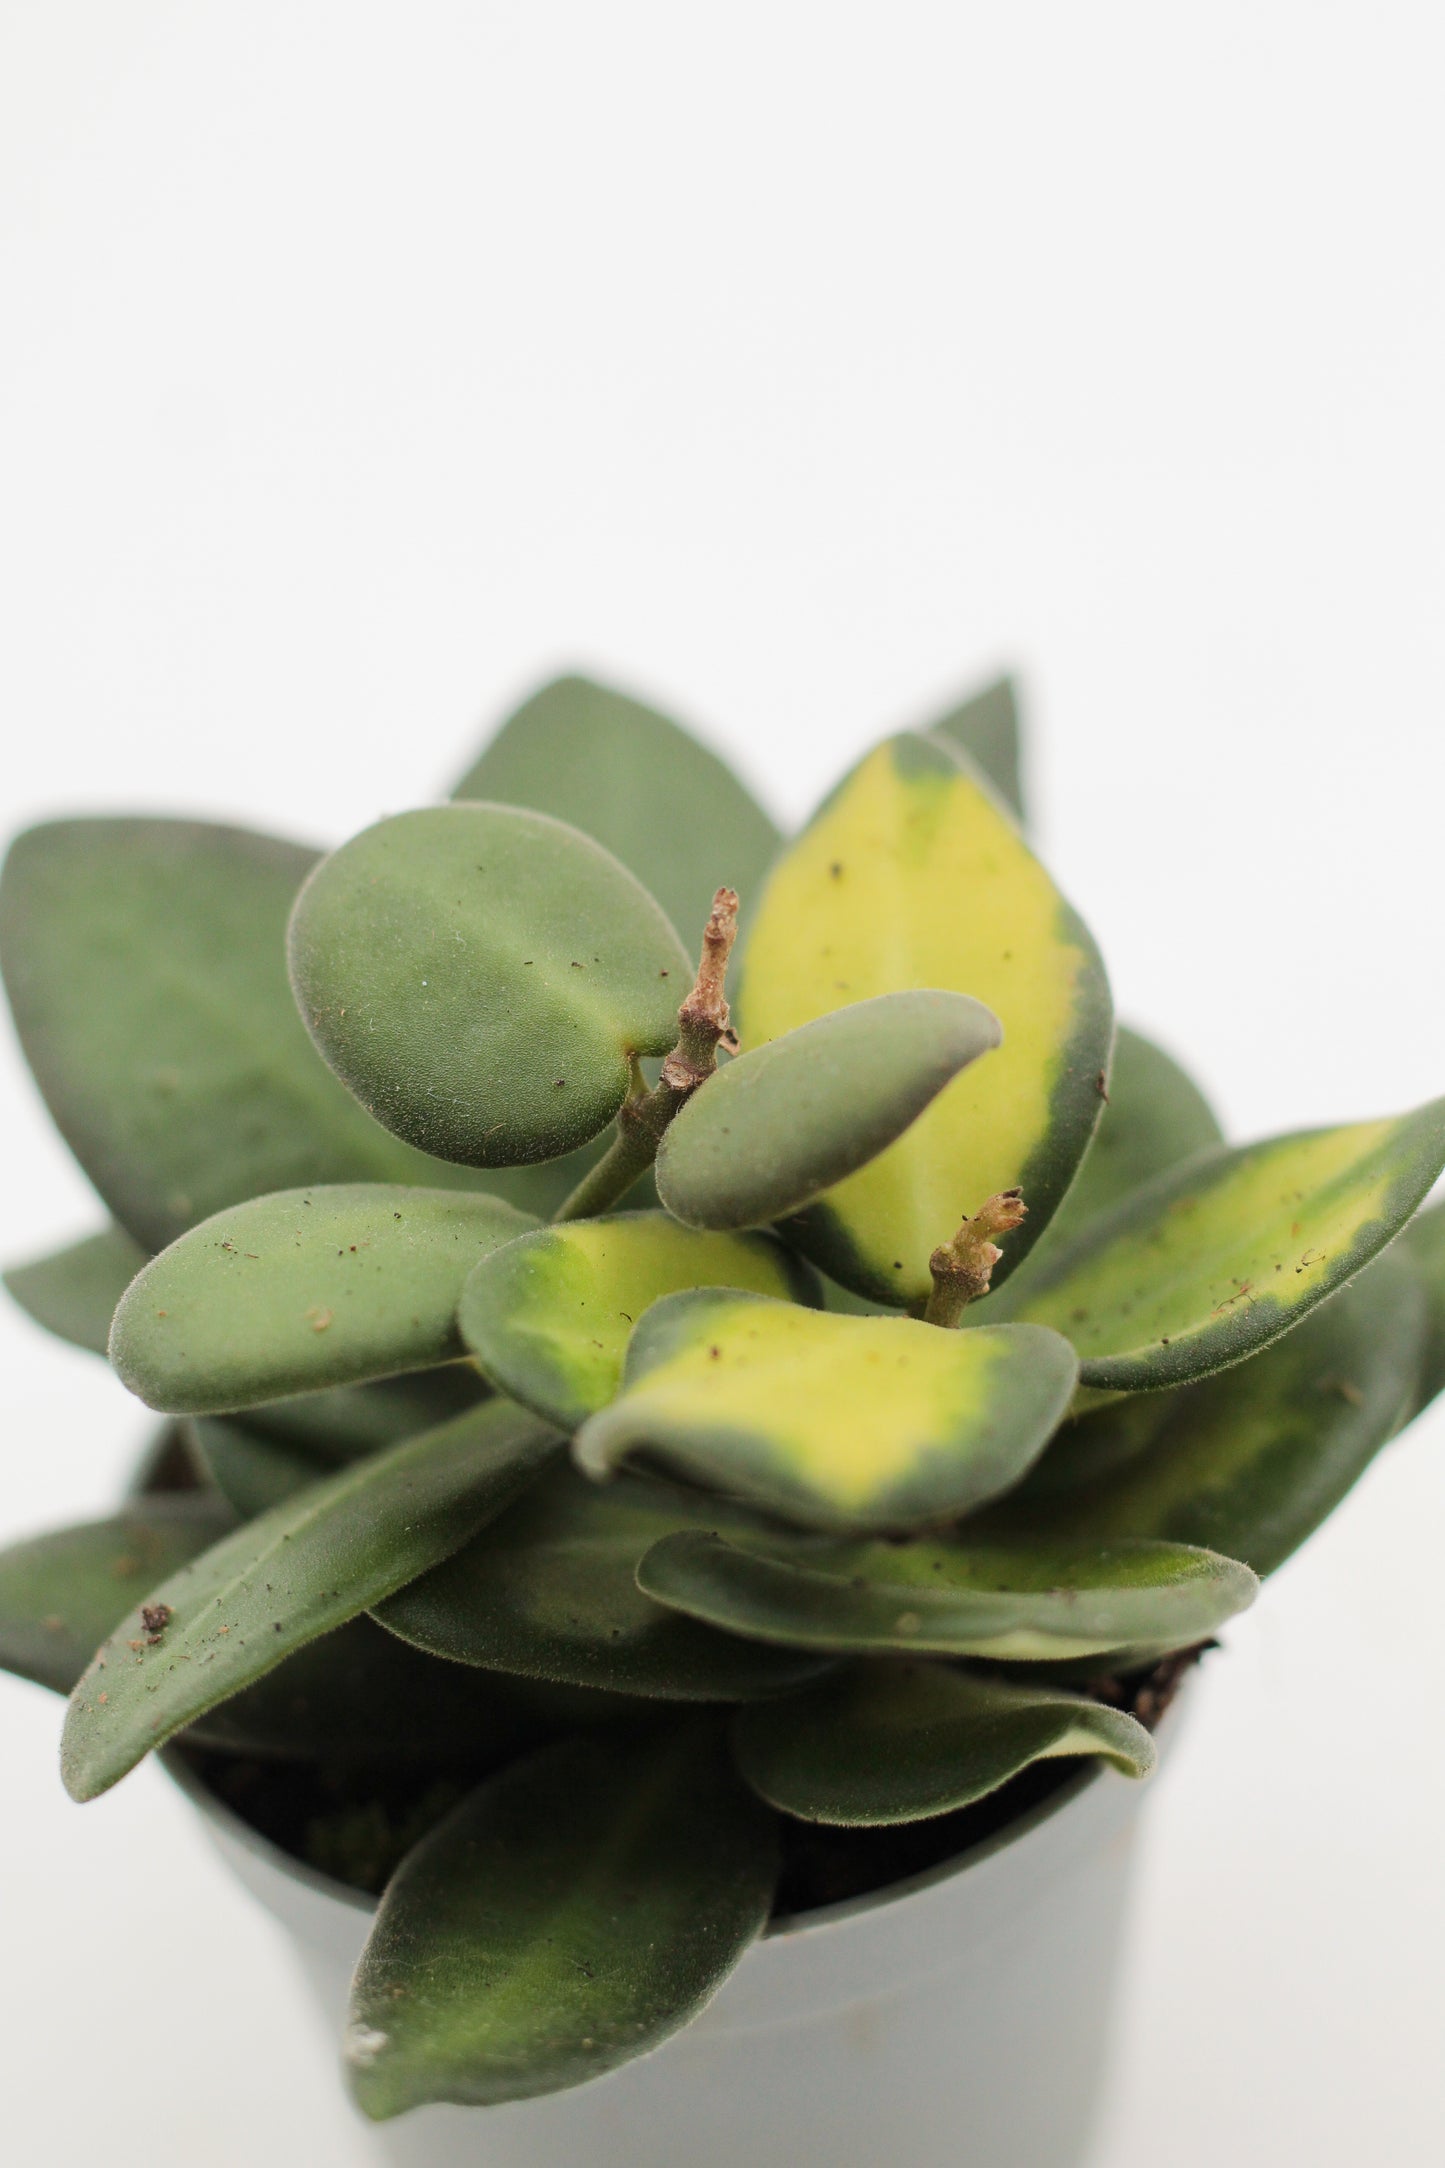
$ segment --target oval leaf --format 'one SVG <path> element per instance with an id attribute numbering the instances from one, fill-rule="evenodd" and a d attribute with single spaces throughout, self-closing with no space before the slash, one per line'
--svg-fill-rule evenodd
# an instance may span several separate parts
<path id="1" fill-rule="evenodd" d="M 949 988 L 983 1001 L 1001 1020 L 1005 1041 L 996 1054 L 955 1080 L 899 1140 L 789 1223 L 790 1237 L 831 1276 L 875 1299 L 904 1307 L 927 1300 L 929 1256 L 991 1195 L 1021 1185 L 1031 1216 L 1010 1243 L 997 1277 L 1017 1264 L 1064 1194 L 1099 1116 L 1113 1024 L 1107 982 L 1094 943 L 985 786 L 942 742 L 905 734 L 876 749 L 847 777 L 779 862 L 770 879 L 746 952 L 739 1018 L 745 1044 L 758 1045 L 853 1001 L 915 987 Z"/>
<path id="2" fill-rule="evenodd" d="M 657 1191 L 669 1212 L 691 1226 L 724 1229 L 757 1227 L 800 1211 L 821 1193 L 873 1159 L 900 1136 L 961 1070 L 1000 1044 L 1000 1026 L 990 1011 L 966 995 L 923 988 L 852 1003 L 731 1060 L 692 1096 L 664 1135 L 656 1163 Z"/>
<path id="3" fill-rule="evenodd" d="M 462 1285 L 477 1259 L 528 1227 L 527 1217 L 487 1194 L 424 1190 L 377 1184 L 285 1192 L 226 1210 L 180 1239 L 142 1271 L 116 1312 L 109 1353 L 119 1376 L 149 1405 L 180 1413 L 225 1412 L 290 1394 L 430 1367 L 465 1353 L 454 1319 Z"/>
<path id="4" fill-rule="evenodd" d="M 603 845 L 644 884 L 689 941 L 701 934 L 717 887 L 728 885 L 748 900 L 756 895 L 780 841 L 775 826 L 725 764 L 666 716 L 600 683 L 570 675 L 544 686 L 517 710 L 451 795 L 526 807 L 565 820 Z"/>
<path id="5" fill-rule="evenodd" d="M 753 1532 L 760 1525 L 734 1507 L 663 1484 L 625 1476 L 602 1492 L 564 1463 L 549 1471 L 485 1536 L 378 1608 L 376 1616 L 387 1628 L 437 1656 L 539 1679 L 661 1699 L 729 1702 L 779 1690 L 817 1673 L 817 1661 L 713 1632 L 646 1598 L 634 1578 L 640 1559 L 662 1537 L 690 1528 Z"/>
<path id="6" fill-rule="evenodd" d="M 1070 1484 L 1036 1488 L 1032 1477 L 987 1517 L 988 1533 L 1025 1541 L 1038 1537 L 1107 1544 L 1140 1536 L 1203 1545 L 1244 1561 L 1261 1576 L 1274 1571 L 1332 1511 L 1399 1424 L 1411 1403 L 1425 1333 L 1423 1292 L 1406 1256 L 1391 1250 L 1274 1347 L 1169 1399 L 1168 1420 L 1142 1453 L 1129 1451 L 1128 1426 L 1142 1399 L 1123 1399 L 1087 1419 L 1096 1451 Z M 1114 1430 L 1125 1432 L 1116 1466 L 1108 1467 L 1105 1446 Z M 1052 1450 L 1037 1472 L 1041 1480 L 1054 1456 Z"/>
<path id="7" fill-rule="evenodd" d="M 325 1059 L 377 1121 L 413 1145 L 445 1159 L 491 1168 L 551 1159 L 582 1145 L 612 1121 L 628 1089 L 634 1056 L 667 1053 L 677 1038 L 677 1010 L 692 981 L 687 957 L 659 905 L 608 852 L 566 824 L 515 808 L 471 804 L 419 810 L 382 821 L 321 862 L 298 897 L 290 932 L 291 977 L 303 1015 Z"/>
<path id="8" fill-rule="evenodd" d="M 989 1314 L 1019 1316 L 1066 1332 L 1080 1353 L 1083 1384 L 1103 1390 L 1147 1390 L 1189 1381 L 1243 1359 L 1286 1332 L 1379 1252 L 1413 1211 L 1445 1165 L 1444 1099 L 1403 1118 L 1314 1131 L 1197 1156 L 1124 1201 Z"/>
<path id="9" fill-rule="evenodd" d="M 925 727 L 928 735 L 941 736 L 965 755 L 980 769 L 1022 825 L 1026 819 L 1022 783 L 1022 739 L 1016 687 L 1012 679 L 1005 675 Z"/>
<path id="10" fill-rule="evenodd" d="M 765 1542 L 688 1533 L 665 1539 L 646 1555 L 638 1569 L 639 1587 L 657 1600 L 728 1631 L 797 1647 L 860 1653 L 928 1653 L 1033 1662 L 1096 1655 L 1155 1655 L 1195 1644 L 1253 1601 L 1259 1582 L 1246 1566 L 1204 1550 L 1168 1543 L 983 1545 L 933 1539 L 823 1544 L 778 1536 Z"/>
<path id="11" fill-rule="evenodd" d="M 778 1868 L 776 1822 L 737 1780 L 713 1727 L 691 1724 L 639 1746 L 592 1737 L 567 1741 L 504 1772 L 463 1802 L 409 1854 L 386 1891 L 354 1981 L 346 2055 L 353 2091 L 367 2115 L 382 2120 L 435 2100 L 484 2105 L 547 2094 L 598 2076 L 659 2045 L 700 2010 L 766 1924 Z"/>
<path id="12" fill-rule="evenodd" d="M 328 1475 L 326 1466 L 238 1422 L 204 1418 L 187 1426 L 191 1454 L 208 1483 L 243 1521 L 253 1519 Z"/>
<path id="13" fill-rule="evenodd" d="M 780 1244 L 764 1236 L 697 1232 L 679 1225 L 664 1212 L 616 1215 L 535 1230 L 495 1251 L 471 1272 L 463 1289 L 458 1318 L 461 1335 L 497 1387 L 570 1432 L 619 1391 L 628 1338 L 642 1313 L 662 1295 L 697 1286 L 738 1288 L 806 1302 L 814 1294 L 808 1269 Z"/>
<path id="14" fill-rule="evenodd" d="M 13 1298 L 38 1323 L 63 1340 L 104 1356 L 114 1311 L 128 1285 L 147 1260 L 147 1253 L 120 1227 L 112 1227 L 54 1253 L 3 1272 L 4 1285 Z"/>
<path id="15" fill-rule="evenodd" d="M 221 1701 L 270 1671 L 297 1648 L 353 1618 L 459 1547 L 510 1501 L 552 1448 L 555 1435 L 522 1410 L 494 1400 L 438 1429 L 316 1484 L 227 1536 L 204 1555 L 161 1582 L 105 1641 L 71 1698 L 62 1744 L 62 1775 L 73 1797 L 86 1799 L 105 1791 L 151 1750 Z"/>
<path id="16" fill-rule="evenodd" d="M 938 1816 L 974 1803 L 1041 1759 L 1097 1756 L 1131 1778 L 1149 1775 L 1157 1758 L 1150 1735 L 1134 1716 L 1060 1689 L 977 1675 L 943 1665 L 893 1660 L 852 1666 L 797 1694 L 740 1712 L 733 1729 L 735 1757 L 746 1780 L 770 1804 L 802 1820 L 848 1826 L 887 1826 Z"/>
<path id="17" fill-rule="evenodd" d="M 956 1517 L 1019 1480 L 1067 1410 L 1078 1374 L 1072 1351 L 1060 1334 L 1007 1328 L 956 1333 L 910 1320 L 829 1315 L 750 1295 L 704 1290 L 667 1297 L 646 1313 L 629 1346 L 623 1396 L 589 1420 L 575 1440 L 576 1459 L 590 1474 L 606 1474 L 630 1453 L 807 1526 L 839 1530 L 905 1528 Z"/>
<path id="18" fill-rule="evenodd" d="M 245 1411 L 248 1430 L 327 1467 L 345 1465 L 436 1426 L 487 1398 L 490 1388 L 469 1363 L 452 1361 L 442 1367 L 380 1380 L 365 1385 L 336 1387 L 252 1406 Z"/>
<path id="19" fill-rule="evenodd" d="M 81 819 L 31 829 L 13 844 L 0 883 L 0 961 L 26 1057 L 60 1131 L 119 1222 L 150 1251 L 217 1210 L 258 1194 L 303 1183 L 367 1180 L 452 1184 L 465 1178 L 399 1142 L 364 1114 L 319 1058 L 296 1011 L 286 978 L 285 931 L 293 901 L 317 854 L 298 845 L 228 827 L 165 819 Z"/>

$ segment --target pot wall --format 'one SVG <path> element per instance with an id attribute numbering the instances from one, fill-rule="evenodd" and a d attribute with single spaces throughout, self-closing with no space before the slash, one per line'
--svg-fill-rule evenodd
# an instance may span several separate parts
<path id="1" fill-rule="evenodd" d="M 357 2158 L 409 2168 L 749 2168 L 1059 2168 L 1079 2162 L 1107 2060 L 1107 2038 L 1138 1812 L 1147 1788 L 1101 1768 L 1083 1773 L 1042 1808 L 958 1862 L 884 1896 L 778 1923 L 750 1952 L 698 2020 L 651 2055 L 572 2092 L 486 2110 L 428 2109 L 358 2135 Z M 292 1863 L 177 1770 L 229 1864 L 287 1931 L 339 2044 L 351 1974 L 370 1924 L 367 1900 Z"/>

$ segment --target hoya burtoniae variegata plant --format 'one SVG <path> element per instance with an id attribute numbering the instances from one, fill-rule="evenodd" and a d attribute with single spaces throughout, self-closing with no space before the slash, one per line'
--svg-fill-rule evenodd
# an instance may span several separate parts
<path id="1" fill-rule="evenodd" d="M 64 1782 L 89 1800 L 161 1746 L 306 1858 L 382 1896 L 355 1988 L 347 2061 L 361 2106 L 381 2118 L 433 2099 L 492 2104 L 576 2084 L 646 2050 L 689 2021 L 776 1912 L 876 1888 L 997 1828 L 1073 1769 L 1148 1773 L 1162 1681 L 1238 1611 L 1445 1378 L 1445 1215 L 1410 1220 L 1445 1164 L 1445 1107 L 1233 1147 L 1174 1060 L 1115 1020 L 1097 948 L 1024 839 L 1013 701 L 1006 685 L 866 755 L 789 843 L 720 762 L 663 716 L 575 678 L 528 701 L 444 804 L 386 819 L 328 856 L 240 830 L 158 819 L 59 821 L 16 842 L 0 890 L 0 954 L 21 1040 L 46 1102 L 112 1217 L 96 1234 L 7 1278 L 41 1324 L 98 1352 L 168 1425 L 115 1516 L 25 1542 L 0 1558 L 0 1659 L 68 1695 Z"/>

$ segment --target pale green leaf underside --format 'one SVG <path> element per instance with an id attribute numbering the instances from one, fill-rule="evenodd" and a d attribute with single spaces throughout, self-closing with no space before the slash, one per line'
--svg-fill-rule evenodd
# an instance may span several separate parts
<path id="1" fill-rule="evenodd" d="M 693 1231 L 659 1211 L 605 1216 L 526 1233 L 493 1252 L 471 1271 L 463 1289 L 457 1319 L 463 1339 L 497 1387 L 569 1432 L 617 1395 L 629 1336 L 646 1309 L 663 1295 L 695 1286 L 732 1287 L 807 1302 L 816 1296 L 811 1273 L 792 1253 L 770 1237 Z"/>
<path id="2" fill-rule="evenodd" d="M 1040 1274 L 989 1303 L 987 1314 L 1027 1318 L 1066 1333 L 1080 1353 L 1083 1384 L 1104 1390 L 1145 1390 L 1188 1381 L 1243 1359 L 1287 1331 L 1374 1257 L 1418 1205 L 1445 1164 L 1445 1100 L 1401 1118 L 1317 1131 L 1204 1153 L 1164 1175 L 1089 1228 Z"/>
<path id="3" fill-rule="evenodd" d="M 746 909 L 753 903 L 779 841 L 775 826 L 725 764 L 667 717 L 615 690 L 576 675 L 544 685 L 512 716 L 451 794 L 455 799 L 490 801 L 528 807 L 570 823 L 601 843 L 649 889 L 689 945 L 701 937 L 715 890 L 724 884 L 740 892 Z"/>
<path id="4" fill-rule="evenodd" d="M 1164 1543 L 990 1545 L 922 1538 L 907 1543 L 737 1539 L 679 1533 L 647 1553 L 638 1569 L 639 1586 L 658 1601 L 733 1633 L 798 1647 L 860 1653 L 923 1653 L 1033 1662 L 1097 1655 L 1157 1654 L 1198 1643 L 1253 1600 L 1259 1583 L 1246 1567 L 1205 1550 Z"/>
<path id="5" fill-rule="evenodd" d="M 734 1750 L 741 1772 L 761 1797 L 782 1811 L 802 1820 L 852 1826 L 891 1826 L 949 1813 L 985 1797 L 1031 1765 L 1044 1759 L 1098 1757 L 1132 1778 L 1148 1775 L 1157 1759 L 1150 1735 L 1134 1717 L 1079 1695 L 932 1663 L 881 1660 L 849 1667 L 793 1695 L 740 1712 L 734 1727 Z"/>
<path id="6" fill-rule="evenodd" d="M 509 1403 L 492 1401 L 442 1427 L 312 1486 L 231 1534 L 154 1589 L 147 1600 L 172 1614 L 154 1639 L 137 1606 L 105 1642 L 72 1696 L 62 1744 L 62 1775 L 73 1796 L 86 1799 L 106 1790 L 146 1754 L 217 1703 L 270 1671 L 289 1654 L 373 1605 L 462 1545 L 510 1500 L 552 1449 L 555 1434 Z"/>
<path id="7" fill-rule="evenodd" d="M 806 1526 L 837 1530 L 898 1529 L 955 1518 L 1015 1482 L 1039 1453 L 1069 1404 L 1078 1371 L 1069 1345 L 1059 1334 L 1010 1328 L 954 1334 L 913 1320 L 833 1315 L 721 1290 L 700 1290 L 661 1299 L 642 1319 L 629 1346 L 623 1395 L 590 1419 L 574 1442 L 579 1465 L 600 1476 L 631 1455 Z"/>
<path id="8" fill-rule="evenodd" d="M 4 1271 L 3 1282 L 8 1292 L 34 1321 L 61 1339 L 104 1356 L 114 1309 L 131 1280 L 146 1262 L 148 1253 L 121 1228 L 113 1226 L 56 1252 Z"/>
<path id="9" fill-rule="evenodd" d="M 696 1227 L 738 1229 L 763 1226 L 799 1211 L 893 1143 L 962 1070 L 1000 1044 L 998 1018 L 969 995 L 917 988 L 850 1004 L 745 1052 L 726 1065 L 693 1096 L 666 1132 L 657 1158 L 656 1177 L 662 1203 L 679 1219 Z"/>
<path id="10" fill-rule="evenodd" d="M 382 2120 L 431 2101 L 487 2105 L 550 2093 L 592 2079 L 649 2050 L 687 2023 L 716 1989 L 766 1923 L 777 1870 L 776 1824 L 733 1774 L 713 1725 L 695 1722 L 642 1745 L 620 1745 L 595 1737 L 566 1741 L 506 1771 L 469 1797 L 410 1853 L 386 1891 L 354 1982 L 345 2054 L 352 2088 L 365 2113 Z"/>
<path id="11" fill-rule="evenodd" d="M 456 1307 L 467 1275 L 484 1254 L 528 1229 L 529 1218 L 486 1194 L 375 1185 L 340 1185 L 281 1193 L 226 1210 L 182 1237 L 141 1272 L 117 1310 L 109 1348 L 117 1373 L 147 1404 L 177 1413 L 215 1413 L 443 1363 L 465 1353 L 456 1325 Z"/>
<path id="12" fill-rule="evenodd" d="M 756 1533 L 763 1525 L 725 1502 L 693 1491 L 625 1475 L 602 1489 L 563 1464 L 548 1471 L 490 1530 L 377 1609 L 377 1616 L 389 1629 L 437 1656 L 533 1678 L 664 1700 L 732 1701 L 781 1690 L 817 1673 L 818 1659 L 720 1634 L 649 1599 L 637 1587 L 639 1560 L 660 1538 L 686 1528 Z"/>
<path id="13" fill-rule="evenodd" d="M 304 1019 L 327 1062 L 377 1121 L 415 1147 L 467 1165 L 497 1167 L 549 1160 L 582 1146 L 610 1123 L 628 1090 L 632 1056 L 665 1054 L 676 1040 L 676 1012 L 692 981 L 688 956 L 660 906 L 613 856 L 575 828 L 521 808 L 468 803 L 423 809 L 386 819 L 331 854 L 306 881 L 292 917 L 289 944 L 293 987 Z"/>

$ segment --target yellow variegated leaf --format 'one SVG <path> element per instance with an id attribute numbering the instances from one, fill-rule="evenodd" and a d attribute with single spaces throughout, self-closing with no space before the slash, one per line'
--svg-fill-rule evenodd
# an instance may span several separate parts
<path id="1" fill-rule="evenodd" d="M 1113 1024 L 1107 982 L 1094 942 L 975 771 L 942 741 L 904 733 L 877 748 L 846 778 L 775 867 L 750 936 L 739 1007 L 744 1045 L 755 1046 L 848 1003 L 900 989 L 934 987 L 970 994 L 994 1011 L 1003 1025 L 1003 1047 L 952 1082 L 898 1141 L 787 1223 L 790 1237 L 832 1276 L 874 1299 L 903 1307 L 923 1303 L 930 1292 L 928 1257 L 990 1194 L 1022 1185 L 1031 1217 L 1011 1240 L 998 1278 L 1019 1261 L 1062 1197 L 1097 1122 Z"/>
<path id="2" fill-rule="evenodd" d="M 903 1529 L 952 1519 L 1017 1482 L 1045 1444 L 1068 1404 L 1077 1372 L 1069 1345 L 1059 1334 L 1016 1326 L 959 1333 L 905 1319 L 831 1315 L 758 1296 L 707 1289 L 665 1297 L 647 1313 L 629 1345 L 623 1395 L 588 1421 L 575 1440 L 576 1459 L 590 1474 L 605 1474 L 630 1453 L 810 1527 L 844 1531 Z"/>

